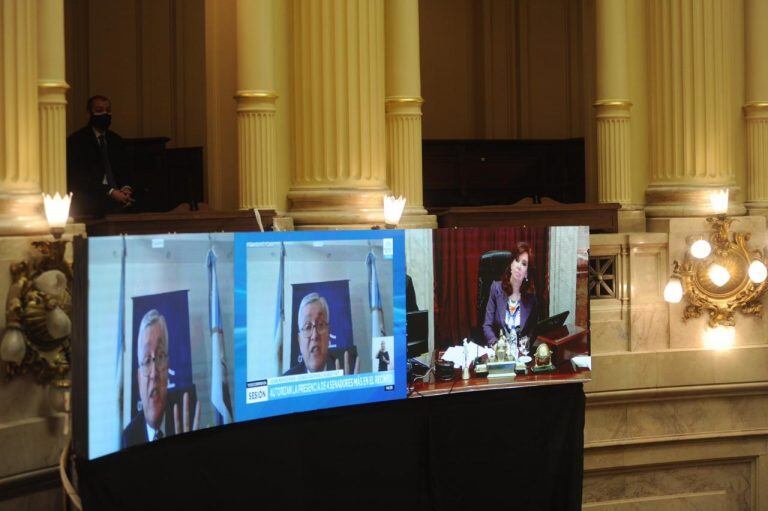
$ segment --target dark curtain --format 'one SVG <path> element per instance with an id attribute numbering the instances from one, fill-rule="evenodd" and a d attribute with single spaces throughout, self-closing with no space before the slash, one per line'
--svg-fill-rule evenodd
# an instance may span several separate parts
<path id="1" fill-rule="evenodd" d="M 581 383 L 468 393 L 404 400 L 282 416 L 202 430 L 135 447 L 88 462 L 78 459 L 79 486 L 85 510 L 156 510 L 285 509 L 441 510 L 512 509 L 524 511 L 574 511 L 581 510 L 585 399 Z"/>
<path id="2" fill-rule="evenodd" d="M 510 250 L 518 241 L 525 241 L 532 247 L 533 256 L 529 269 L 529 278 L 533 279 L 539 306 L 539 317 L 548 317 L 548 278 L 549 228 L 532 227 L 497 227 L 492 228 L 439 229 L 434 231 L 433 240 L 435 295 L 434 303 L 436 348 L 441 349 L 460 343 L 463 339 L 482 326 L 477 324 L 476 311 L 478 284 L 478 272 L 480 256 L 488 250 Z"/>

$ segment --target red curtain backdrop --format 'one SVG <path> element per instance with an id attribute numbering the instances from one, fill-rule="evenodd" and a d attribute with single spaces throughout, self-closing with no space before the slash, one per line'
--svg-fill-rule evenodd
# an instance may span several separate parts
<path id="1" fill-rule="evenodd" d="M 549 243 L 548 228 L 520 227 L 496 227 L 488 228 L 437 229 L 433 233 L 435 298 L 435 341 L 437 350 L 460 343 L 473 329 L 482 328 L 482 324 L 478 325 L 476 309 L 477 304 L 479 259 L 484 252 L 495 250 L 511 250 L 519 240 L 527 242 L 532 247 L 533 257 L 529 271 L 529 279 L 533 278 L 539 305 L 540 319 L 548 316 L 548 283 L 547 279 Z M 483 343 L 485 338 L 479 338 L 478 342 Z"/>

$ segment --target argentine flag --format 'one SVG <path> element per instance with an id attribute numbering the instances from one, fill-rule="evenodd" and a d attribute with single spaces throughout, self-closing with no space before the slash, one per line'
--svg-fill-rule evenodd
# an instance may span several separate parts
<path id="1" fill-rule="evenodd" d="M 224 343 L 219 302 L 218 287 L 216 268 L 216 255 L 212 248 L 208 252 L 206 263 L 209 279 L 209 302 L 211 337 L 212 354 L 211 359 L 211 401 L 215 411 L 215 425 L 228 424 L 232 422 L 231 406 L 227 382 L 227 370 L 224 351 Z"/>
<path id="2" fill-rule="evenodd" d="M 118 302 L 117 327 L 117 346 L 116 369 L 116 379 L 118 412 L 118 439 L 120 439 L 123 431 L 122 419 L 123 415 L 123 396 L 124 390 L 123 386 L 124 374 L 124 356 L 125 352 L 124 325 L 125 301 L 125 282 L 126 260 L 126 240 L 123 234 L 122 239 L 121 266 L 119 296 Z"/>
<path id="3" fill-rule="evenodd" d="M 386 336 L 384 328 L 382 307 L 381 303 L 377 273 L 376 268 L 376 258 L 371 250 L 366 259 L 366 264 L 368 268 L 369 292 L 369 301 L 371 313 L 372 329 L 371 328 L 372 338 Z"/>
<path id="4" fill-rule="evenodd" d="M 277 289 L 275 322 L 273 332 L 273 345 L 276 351 L 277 366 L 280 374 L 283 372 L 282 362 L 283 344 L 284 305 L 284 271 L 285 257 L 286 253 L 284 243 L 281 241 L 281 248 L 279 269 Z"/>

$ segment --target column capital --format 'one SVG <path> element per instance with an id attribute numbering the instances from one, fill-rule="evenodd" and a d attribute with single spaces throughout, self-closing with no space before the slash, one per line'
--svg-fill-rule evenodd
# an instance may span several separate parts
<path id="1" fill-rule="evenodd" d="M 608 118 L 629 118 L 631 108 L 633 105 L 629 100 L 598 100 L 592 105 L 595 109 L 595 114 L 597 119 Z"/>
<path id="2" fill-rule="evenodd" d="M 240 90 L 233 96 L 237 103 L 237 113 L 248 112 L 276 112 L 276 101 L 278 96 L 274 91 L 254 90 Z"/>
<path id="3" fill-rule="evenodd" d="M 422 105 L 425 101 L 422 97 L 416 96 L 389 96 L 385 98 L 386 104 L 413 104 Z"/>
<path id="4" fill-rule="evenodd" d="M 751 102 L 743 105 L 743 111 L 745 118 L 750 119 L 768 119 L 768 102 Z"/>
<path id="5" fill-rule="evenodd" d="M 61 80 L 38 80 L 38 89 L 42 91 L 43 90 L 48 90 L 53 89 L 65 91 L 71 88 L 65 81 Z"/>
<path id="6" fill-rule="evenodd" d="M 38 80 L 38 103 L 42 105 L 67 105 L 66 92 L 71 88 L 65 81 L 59 80 Z"/>
<path id="7" fill-rule="evenodd" d="M 422 115 L 421 109 L 425 99 L 418 97 L 394 96 L 385 98 L 385 111 L 389 114 Z"/>
<path id="8" fill-rule="evenodd" d="M 626 99 L 602 99 L 594 102 L 593 105 L 596 108 L 609 108 L 624 109 L 629 110 L 633 106 L 632 102 Z"/>
<path id="9" fill-rule="evenodd" d="M 239 90 L 235 92 L 234 98 L 238 100 L 243 99 L 274 100 L 278 98 L 277 92 L 270 90 Z"/>

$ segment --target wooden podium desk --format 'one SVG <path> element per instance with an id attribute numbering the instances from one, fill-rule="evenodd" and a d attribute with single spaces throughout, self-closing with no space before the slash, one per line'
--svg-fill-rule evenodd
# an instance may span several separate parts
<path id="1" fill-rule="evenodd" d="M 464 227 L 498 227 L 526 225 L 532 227 L 544 227 L 564 225 L 589 225 L 591 232 L 613 233 L 618 232 L 618 212 L 620 205 L 616 203 L 586 204 L 562 204 L 547 198 L 542 199 L 542 204 L 533 204 L 530 198 L 526 198 L 513 205 L 502 205 L 469 207 L 431 208 L 430 211 L 437 216 L 439 228 Z"/>
<path id="2" fill-rule="evenodd" d="M 445 395 L 449 394 L 490 390 L 572 383 L 585 383 L 591 380 L 591 372 L 587 369 L 580 368 L 576 369 L 569 363 L 560 365 L 553 372 L 545 373 L 534 373 L 530 371 L 525 375 L 519 375 L 513 378 L 500 378 L 472 377 L 468 380 L 461 380 L 461 370 L 456 370 L 454 380 L 446 382 L 442 381 L 416 382 L 413 387 L 413 391 L 408 394 L 410 398 Z"/>
<path id="3" fill-rule="evenodd" d="M 428 382 L 416 382 L 408 397 L 422 397 L 442 395 L 446 394 L 521 387 L 539 386 L 566 383 L 584 383 L 591 380 L 591 371 L 584 368 L 575 368 L 570 362 L 571 358 L 578 355 L 589 355 L 588 342 L 588 330 L 582 327 L 574 325 L 564 325 L 559 328 L 538 336 L 539 340 L 548 343 L 553 350 L 553 363 L 556 368 L 553 372 L 539 373 L 532 373 L 533 361 L 528 366 L 528 375 L 518 375 L 513 378 L 497 378 L 475 377 L 473 373 L 471 378 L 467 380 L 461 380 L 461 370 L 455 370 L 454 381 L 435 381 L 433 374 Z"/>

